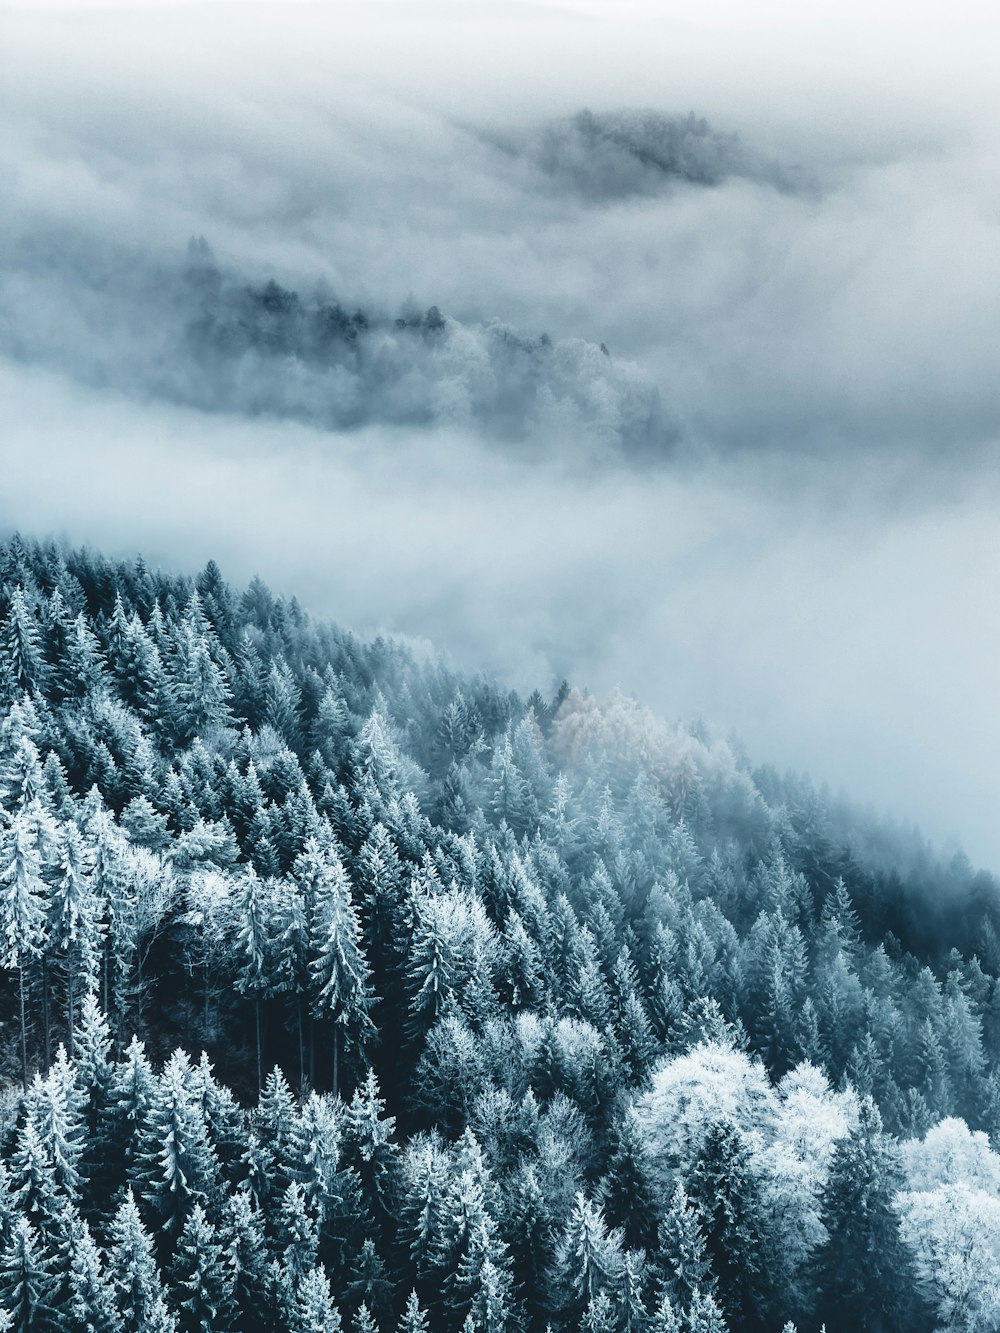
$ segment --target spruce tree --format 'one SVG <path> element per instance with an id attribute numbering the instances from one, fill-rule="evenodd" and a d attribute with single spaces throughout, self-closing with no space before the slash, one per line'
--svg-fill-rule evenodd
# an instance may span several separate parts
<path id="1" fill-rule="evenodd" d="M 682 1182 L 678 1182 L 658 1230 L 658 1246 L 657 1257 L 664 1293 L 673 1302 L 682 1308 L 687 1308 L 695 1291 L 710 1290 L 715 1283 L 707 1250 L 703 1216 L 697 1206 L 691 1203 Z"/>
<path id="2" fill-rule="evenodd" d="M 706 1251 L 718 1281 L 718 1303 L 728 1319 L 747 1330 L 765 1327 L 769 1308 L 768 1261 L 768 1216 L 764 1200 L 762 1183 L 751 1159 L 749 1148 L 740 1130 L 724 1119 L 709 1123 L 699 1150 L 686 1177 L 686 1188 L 704 1220 Z"/>
<path id="3" fill-rule="evenodd" d="M 215 1207 L 218 1199 L 219 1166 L 216 1153 L 209 1140 L 204 1118 L 192 1086 L 192 1071 L 186 1054 L 177 1050 L 168 1062 L 157 1084 L 140 1129 L 135 1177 L 150 1216 L 172 1239 L 179 1236 L 193 1206 Z"/>
<path id="4" fill-rule="evenodd" d="M 44 866 L 38 820 L 29 806 L 20 808 L 6 827 L 0 826 L 0 966 L 18 972 L 18 983 L 22 1087 L 26 1092 L 28 1081 L 27 1013 L 26 1004 L 27 968 L 42 952 L 46 942 L 48 885 L 43 877 Z"/>
<path id="5" fill-rule="evenodd" d="M 341 1050 L 362 1052 L 376 1032 L 368 1012 L 373 1003 L 368 967 L 362 947 L 360 924 L 352 902 L 349 881 L 340 858 L 330 854 L 316 886 L 313 910 L 311 941 L 313 957 L 311 965 L 315 1013 L 333 1020 L 332 1083 L 334 1096 L 338 1095 Z"/>
<path id="6" fill-rule="evenodd" d="M 555 1257 L 555 1277 L 567 1311 L 581 1316 L 601 1291 L 614 1286 L 620 1276 L 623 1260 L 620 1233 L 608 1231 L 602 1212 L 582 1194 L 578 1192 Z"/>
<path id="7" fill-rule="evenodd" d="M 184 1333 L 221 1333 L 229 1327 L 234 1310 L 235 1270 L 231 1249 L 222 1241 L 200 1204 L 194 1204 L 180 1233 L 170 1267 L 170 1283 Z"/>
<path id="8" fill-rule="evenodd" d="M 836 1144 L 822 1196 L 822 1218 L 828 1238 L 815 1255 L 813 1273 L 817 1295 L 817 1311 L 826 1322 L 829 1333 L 885 1333 L 902 1328 L 917 1330 L 928 1326 L 928 1311 L 920 1304 L 911 1257 L 901 1238 L 894 1199 L 905 1183 L 897 1143 L 883 1130 L 881 1116 L 870 1097 L 860 1099 L 858 1125 Z"/>
<path id="9" fill-rule="evenodd" d="M 429 1333 L 429 1325 L 427 1316 L 420 1304 L 415 1290 L 411 1290 L 397 1329 L 397 1333 Z"/>
<path id="10" fill-rule="evenodd" d="M 329 1278 L 322 1267 L 313 1267 L 303 1275 L 291 1299 L 288 1323 L 289 1333 L 341 1333 L 342 1321 L 338 1310 L 333 1300 Z"/>
<path id="11" fill-rule="evenodd" d="M 29 1221 L 21 1216 L 14 1224 L 10 1241 L 0 1257 L 0 1307 L 11 1315 L 10 1328 L 16 1333 L 34 1333 L 51 1328 L 55 1312 L 52 1304 L 58 1285 L 51 1264 L 43 1254 L 37 1234 Z"/>
<path id="12" fill-rule="evenodd" d="M 71 1246 L 68 1287 L 68 1312 L 73 1328 L 83 1333 L 122 1333 L 123 1322 L 116 1306 L 113 1282 L 104 1264 L 100 1251 L 91 1236 L 87 1221 L 81 1221 L 75 1232 Z"/>
<path id="13" fill-rule="evenodd" d="M 108 1272 L 115 1294 L 117 1307 L 122 1316 L 125 1333 L 143 1333 L 160 1318 L 156 1313 L 164 1299 L 151 1236 L 143 1225 L 133 1195 L 129 1192 L 116 1212 L 110 1227 L 110 1248 L 108 1254 Z"/>

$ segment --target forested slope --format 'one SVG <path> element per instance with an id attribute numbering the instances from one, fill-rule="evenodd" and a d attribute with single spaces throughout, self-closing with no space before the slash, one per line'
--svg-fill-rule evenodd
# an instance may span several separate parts
<path id="1" fill-rule="evenodd" d="M 0 946 L 0 1056 L 6 1089 L 0 1109 L 0 1303 L 15 1329 L 314 1331 L 492 1333 L 779 1329 L 992 1329 L 1000 1314 L 1000 948 L 997 882 L 791 777 L 752 768 L 736 745 L 657 720 L 623 697 L 603 704 L 574 688 L 521 700 L 488 680 L 463 678 L 381 639 L 366 645 L 254 583 L 237 592 L 211 563 L 195 581 L 15 538 L 0 549 Z"/>

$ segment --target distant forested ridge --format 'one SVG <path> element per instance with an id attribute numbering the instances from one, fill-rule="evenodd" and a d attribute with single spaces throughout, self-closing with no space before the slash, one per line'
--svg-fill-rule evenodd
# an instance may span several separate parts
<path id="1" fill-rule="evenodd" d="M 1000 1320 L 1000 902 L 997 881 L 795 778 L 751 766 L 736 744 L 656 719 L 622 696 L 603 703 L 575 688 L 522 700 L 486 678 L 466 678 L 381 639 L 364 644 L 255 582 L 235 591 L 212 563 L 194 580 L 15 537 L 0 548 L 0 1327 L 27 1330 L 420 1333 L 723 1333 L 727 1330 L 991 1330 Z"/>
<path id="2" fill-rule="evenodd" d="M 298 422 L 331 433 L 376 426 L 470 430 L 496 447 L 530 459 L 564 451 L 589 462 L 667 458 L 678 439 L 678 428 L 649 375 L 633 362 L 612 355 L 602 342 L 520 329 L 499 318 L 472 319 L 410 302 L 397 311 L 347 304 L 318 281 L 292 286 L 265 270 L 250 273 L 218 261 L 204 238 L 192 238 L 185 257 L 158 260 L 118 245 L 90 245 L 62 233 L 11 245 L 7 261 L 18 278 L 38 283 L 45 297 L 13 317 L 0 295 L 0 351 L 13 358 L 71 370 L 72 376 L 96 387 L 210 412 Z"/>
<path id="3" fill-rule="evenodd" d="M 596 202 L 605 203 L 637 193 L 652 193 L 673 182 L 708 187 L 737 177 L 788 192 L 816 188 L 800 169 L 770 160 L 746 146 L 737 133 L 714 131 L 705 118 L 694 114 L 672 115 L 649 109 L 593 112 L 586 108 L 572 116 L 553 121 L 531 131 L 515 148 L 533 159 L 543 172 L 563 186 L 570 185 Z"/>

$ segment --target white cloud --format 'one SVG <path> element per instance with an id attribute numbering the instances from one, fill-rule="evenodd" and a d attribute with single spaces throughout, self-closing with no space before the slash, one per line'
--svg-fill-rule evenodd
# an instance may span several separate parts
<path id="1" fill-rule="evenodd" d="M 620 683 L 667 713 L 702 714 L 744 733 L 756 758 L 804 768 L 944 835 L 958 831 L 974 855 L 1000 865 L 995 668 L 1000 646 L 994 563 L 1000 410 L 992 359 L 1000 302 L 995 45 L 957 28 L 939 42 L 915 21 L 889 27 L 858 51 L 854 16 L 822 42 L 769 5 L 751 33 L 661 8 L 645 26 L 489 5 L 462 19 L 440 8 L 255 7 L 252 20 L 231 10 L 53 17 L 32 9 L 3 15 L 0 258 L 0 392 L 5 419 L 0 523 L 193 568 L 214 554 L 234 579 L 259 571 L 324 615 L 438 641 L 470 666 L 496 666 L 523 686 L 558 672 L 603 691 Z M 503 455 L 441 419 L 426 429 L 325 435 L 291 424 L 193 412 L 162 402 L 147 363 L 177 372 L 163 333 L 164 292 L 189 235 L 202 232 L 239 272 L 327 285 L 345 300 L 392 312 L 410 295 L 471 324 L 496 316 L 558 339 L 584 338 L 642 366 L 686 429 L 686 447 L 669 469 L 640 470 Z M 597 204 L 495 146 L 496 135 L 528 133 L 544 117 L 632 103 L 703 112 L 762 151 L 804 164 L 821 188 L 796 194 L 741 180 L 706 191 L 671 186 Z"/>

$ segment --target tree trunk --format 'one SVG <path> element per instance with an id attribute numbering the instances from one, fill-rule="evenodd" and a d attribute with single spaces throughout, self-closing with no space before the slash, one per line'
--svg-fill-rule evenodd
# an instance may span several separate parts
<path id="1" fill-rule="evenodd" d="M 110 1012 L 110 945 L 106 938 L 104 945 L 102 963 L 103 1006 L 103 1011 L 107 1016 Z"/>
<path id="2" fill-rule="evenodd" d="M 255 1020 L 256 1054 L 257 1083 L 259 1099 L 262 1089 L 262 1001 L 259 993 L 255 998 Z"/>
<path id="3" fill-rule="evenodd" d="M 67 974 L 67 1014 L 68 1036 L 67 1044 L 69 1055 L 71 1061 L 75 1059 L 75 971 L 72 956 L 68 959 Z"/>
<path id="4" fill-rule="evenodd" d="M 299 1054 L 300 1074 L 300 1087 L 305 1086 L 305 1059 L 303 1013 L 303 1001 L 301 991 L 297 995 L 297 1023 Z"/>
<path id="5" fill-rule="evenodd" d="M 43 1035 L 44 1067 L 47 1072 L 50 1067 L 51 1063 L 50 999 L 50 990 L 48 960 L 43 953 L 42 962 Z"/>
<path id="6" fill-rule="evenodd" d="M 333 1073 L 332 1086 L 333 1095 L 336 1099 L 339 1094 L 339 1062 L 340 1032 L 339 1025 L 334 1024 L 334 1029 L 333 1052 Z"/>
<path id="7" fill-rule="evenodd" d="M 27 1093 L 27 1069 L 28 1065 L 27 1058 L 26 1021 L 24 963 L 19 966 L 19 1000 L 20 1016 L 22 1084 L 23 1092 Z"/>

